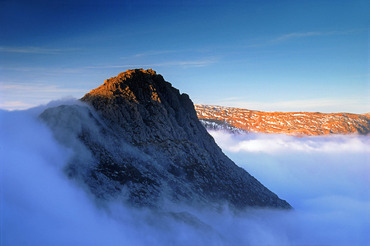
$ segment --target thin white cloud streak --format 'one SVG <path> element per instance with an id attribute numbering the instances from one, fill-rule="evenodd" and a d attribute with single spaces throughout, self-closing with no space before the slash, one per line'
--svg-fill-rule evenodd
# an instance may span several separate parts
<path id="1" fill-rule="evenodd" d="M 170 54 L 189 53 L 203 53 L 206 51 L 210 51 L 207 49 L 179 49 L 177 50 L 174 49 L 170 50 L 151 50 L 138 53 L 126 56 L 119 57 L 121 58 L 119 59 L 129 60 L 137 58 L 140 58 L 154 56 L 158 56 Z"/>
<path id="2" fill-rule="evenodd" d="M 321 36 L 325 34 L 318 32 L 306 32 L 304 33 L 291 33 L 283 35 L 273 40 L 274 42 L 283 41 L 284 41 L 295 38 L 309 37 L 314 36 Z"/>
<path id="3" fill-rule="evenodd" d="M 0 90 L 4 93 L 6 93 L 10 91 L 16 91 L 21 94 L 26 93 L 24 92 L 32 93 L 37 92 L 41 94 L 48 93 L 67 93 L 78 92 L 82 92 L 84 91 L 80 89 L 70 88 L 61 88 L 61 87 L 57 85 L 39 84 L 16 84 L 10 83 L 12 84 L 6 84 L 0 83 Z"/>
<path id="4" fill-rule="evenodd" d="M 87 91 L 83 89 L 71 88 L 64 88 L 57 85 L 46 84 L 42 83 L 36 84 L 3 83 L 2 83 L 0 83 L 0 108 L 7 110 L 20 110 L 29 108 L 37 106 L 41 104 L 45 104 L 52 100 L 59 98 L 70 97 L 84 94 Z"/>
<path id="5" fill-rule="evenodd" d="M 138 57 L 153 56 L 162 55 L 164 54 L 179 53 L 183 51 L 175 50 L 158 50 L 156 51 L 149 51 L 135 54 L 135 55 L 132 56 L 134 57 Z"/>
<path id="6" fill-rule="evenodd" d="M 0 99 L 0 108 L 3 109 L 12 111 L 13 110 L 21 110 L 30 108 L 36 106 L 36 105 L 32 103 L 28 103 L 21 101 L 6 101 L 2 102 Z"/>
<path id="7" fill-rule="evenodd" d="M 33 47 L 12 47 L 0 46 L 0 52 L 13 53 L 32 54 L 43 54 L 52 55 L 61 54 L 66 51 L 74 51 L 77 49 L 59 49 L 53 48 Z"/>
<path id="8" fill-rule="evenodd" d="M 370 103 L 368 98 L 355 97 L 341 98 L 338 99 L 334 98 L 317 98 L 302 100 L 280 101 L 271 102 L 267 102 L 245 101 L 241 98 L 233 97 L 235 98 L 229 98 L 219 99 L 214 105 L 222 105 L 232 107 L 243 108 L 253 110 L 267 111 L 288 112 L 320 112 L 333 113 L 338 112 L 361 113 L 365 113 L 370 112 Z"/>
<path id="9" fill-rule="evenodd" d="M 271 42 L 280 42 L 287 41 L 291 39 L 304 38 L 308 37 L 321 36 L 343 35 L 347 35 L 353 33 L 354 31 L 355 30 L 352 30 L 348 31 L 338 31 L 320 32 L 316 31 L 306 32 L 295 32 L 282 35 L 272 40 Z"/>
<path id="10" fill-rule="evenodd" d="M 283 34 L 274 38 L 267 40 L 263 41 L 263 40 L 257 43 L 253 43 L 246 45 L 241 46 L 240 48 L 251 48 L 268 46 L 286 42 L 291 40 L 298 39 L 302 39 L 312 37 L 322 37 L 327 36 L 344 35 L 348 35 L 353 34 L 359 32 L 363 32 L 366 30 L 362 29 L 353 29 L 355 30 L 337 31 L 332 31 L 322 32 L 318 31 L 300 32 L 295 32 Z"/>
<path id="11" fill-rule="evenodd" d="M 203 67 L 216 63 L 218 59 L 214 58 L 209 58 L 211 59 L 200 60 L 182 61 L 177 61 L 167 62 L 155 64 L 155 66 L 178 66 L 186 68 L 195 67 Z"/>
<path id="12" fill-rule="evenodd" d="M 86 68 L 83 67 L 79 68 L 57 68 L 37 67 L 29 67 L 25 66 L 19 67 L 2 66 L 0 69 L 1 70 L 7 71 L 32 72 L 32 73 L 37 72 L 38 74 L 45 75 L 45 74 L 50 75 L 70 74 L 82 73 L 86 72 Z"/>
<path id="13" fill-rule="evenodd" d="M 85 68 L 92 69 L 98 69 L 117 68 L 124 68 L 124 67 L 128 68 L 149 67 L 180 67 L 184 68 L 203 67 L 208 66 L 210 65 L 218 62 L 218 58 L 208 58 L 210 59 L 191 60 L 175 61 L 171 61 L 160 63 L 135 64 L 112 65 L 92 66 L 88 66 Z"/>

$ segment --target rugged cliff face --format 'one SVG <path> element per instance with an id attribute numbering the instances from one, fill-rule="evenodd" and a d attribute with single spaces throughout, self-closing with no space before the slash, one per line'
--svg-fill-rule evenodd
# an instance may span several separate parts
<path id="1" fill-rule="evenodd" d="M 198 117 L 208 129 L 222 129 L 234 131 L 241 131 L 284 134 L 295 135 L 316 135 L 339 134 L 369 134 L 370 130 L 370 117 L 366 114 L 361 115 L 345 113 L 320 113 L 298 112 L 264 112 L 245 109 L 207 105 L 195 105 L 195 107 Z"/>
<path id="2" fill-rule="evenodd" d="M 234 164 L 229 158 L 225 156 L 199 121 L 192 102 L 186 94 L 182 94 L 152 70 L 135 69 L 127 71 L 105 81 L 103 85 L 86 94 L 81 100 L 91 106 L 89 107 L 83 105 L 61 106 L 45 110 L 40 116 L 53 130 L 57 139 L 75 152 L 66 170 L 71 177 L 82 181 L 92 193 L 101 199 L 120 199 L 137 206 L 148 206 L 157 207 L 166 202 L 206 206 L 217 208 L 226 205 L 240 209 L 252 206 L 259 207 L 291 208 L 287 202 L 280 199 L 248 173 Z"/>

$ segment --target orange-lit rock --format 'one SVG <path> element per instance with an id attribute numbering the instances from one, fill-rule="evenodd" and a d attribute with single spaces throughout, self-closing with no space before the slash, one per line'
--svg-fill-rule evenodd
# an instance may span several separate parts
<path id="1" fill-rule="evenodd" d="M 223 124 L 228 126 L 251 132 L 272 133 L 295 135 L 315 135 L 338 134 L 362 134 L 367 135 L 370 131 L 370 121 L 369 114 L 334 113 L 304 112 L 265 112 L 245 109 L 207 105 L 194 105 L 199 119 L 211 122 L 212 120 L 216 124 Z"/>

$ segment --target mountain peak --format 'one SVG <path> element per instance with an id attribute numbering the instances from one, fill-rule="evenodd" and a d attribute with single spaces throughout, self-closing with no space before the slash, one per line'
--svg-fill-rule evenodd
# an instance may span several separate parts
<path id="1" fill-rule="evenodd" d="M 269 190 L 248 173 L 236 165 L 225 155 L 198 120 L 194 106 L 188 95 L 181 93 L 152 70 L 135 69 L 127 71 L 107 80 L 100 86 L 80 99 L 93 107 L 62 107 L 47 109 L 40 117 L 48 123 L 55 132 L 61 132 L 60 138 L 68 147 L 76 149 L 76 154 L 71 160 L 68 170 L 69 175 L 83 180 L 93 194 L 106 199 L 117 198 L 122 199 L 134 205 L 160 207 L 162 199 L 181 204 L 221 207 L 227 203 L 231 207 L 242 209 L 250 206 L 259 207 L 292 208 L 288 203 Z M 75 141 L 66 141 L 68 135 L 75 134 Z"/>
<path id="2" fill-rule="evenodd" d="M 81 100 L 91 105 L 107 120 L 113 125 L 117 132 L 131 132 L 136 134 L 125 134 L 127 140 L 133 143 L 141 143 L 149 141 L 158 141 L 158 139 L 166 139 L 171 135 L 175 135 L 179 138 L 190 134 L 188 128 L 183 131 L 176 131 L 177 126 L 182 125 L 186 122 L 197 120 L 197 118 L 194 106 L 188 95 L 182 94 L 161 76 L 151 69 L 146 70 L 140 69 L 133 69 L 119 74 L 115 77 L 106 80 L 102 85 L 86 94 Z"/>
<path id="3" fill-rule="evenodd" d="M 121 73 L 114 77 L 105 80 L 103 84 L 97 88 L 92 90 L 86 94 L 84 98 L 89 98 L 93 97 L 103 99 L 110 99 L 114 103 L 121 100 L 123 98 L 129 100 L 129 101 L 138 103 L 140 100 L 145 102 L 152 101 L 161 102 L 157 93 L 156 88 L 157 87 L 164 83 L 166 83 L 161 75 L 157 75 L 157 73 L 151 69 L 143 70 L 145 69 L 131 69 Z"/>

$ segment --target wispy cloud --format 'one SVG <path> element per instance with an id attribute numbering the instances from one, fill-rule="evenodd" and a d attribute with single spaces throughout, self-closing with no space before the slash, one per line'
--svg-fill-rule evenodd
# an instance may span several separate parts
<path id="1" fill-rule="evenodd" d="M 346 35 L 354 32 L 354 30 L 349 30 L 351 31 L 338 31 L 320 32 L 316 31 L 306 32 L 295 32 L 282 35 L 272 40 L 272 42 L 281 42 L 286 41 L 292 39 L 302 38 L 318 36 L 322 36 L 341 35 Z"/>
<path id="2" fill-rule="evenodd" d="M 183 51 L 175 50 L 155 50 L 157 51 L 152 50 L 154 51 L 149 51 L 135 54 L 135 55 L 132 56 L 136 57 L 153 56 L 166 54 L 177 53 L 181 52 Z"/>
<path id="3" fill-rule="evenodd" d="M 309 32 L 299 33 L 295 32 L 297 33 L 291 33 L 282 35 L 273 40 L 275 42 L 285 41 L 291 39 L 295 38 L 299 38 L 315 36 L 319 36 L 323 35 L 322 33 L 318 32 Z"/>
<path id="4" fill-rule="evenodd" d="M 31 93 L 36 92 L 41 94 L 48 93 L 69 93 L 78 92 L 82 92 L 84 91 L 80 89 L 70 88 L 63 88 L 57 85 L 50 85 L 39 83 L 41 84 L 14 84 L 12 83 L 8 84 L 0 83 L 0 91 L 4 93 L 9 92 L 25 93 L 23 92 Z"/>
<path id="5" fill-rule="evenodd" d="M 36 47 L 32 46 L 24 47 L 14 47 L 4 46 L 0 46 L 0 52 L 13 53 L 33 54 L 46 54 L 50 55 L 61 54 L 66 51 L 67 51 L 76 50 L 74 49 L 62 49 L 50 48 Z"/>
<path id="6" fill-rule="evenodd" d="M 218 59 L 214 58 L 208 58 L 210 59 L 198 60 L 180 61 L 172 61 L 161 63 L 156 64 L 156 66 L 173 66 L 190 67 L 201 67 L 208 66 L 208 65 L 216 63 Z"/>
<path id="7" fill-rule="evenodd" d="M 71 74 L 82 73 L 86 71 L 85 68 L 78 68 L 80 67 L 74 68 L 58 68 L 52 67 L 54 68 L 42 67 L 36 67 L 18 66 L 20 67 L 14 66 L 2 66 L 1 65 L 0 70 L 7 71 L 27 72 L 36 72 L 40 74 L 50 74 L 48 75 L 56 74 Z"/>
<path id="8" fill-rule="evenodd" d="M 0 83 L 0 108 L 8 110 L 13 110 L 24 109 L 28 108 L 49 102 L 49 101 L 68 96 L 78 97 L 84 94 L 86 91 L 85 89 L 73 88 L 68 88 L 62 87 L 58 85 L 54 85 L 42 83 L 35 83 L 29 84 L 13 83 L 9 82 L 7 83 Z"/>
<path id="9" fill-rule="evenodd" d="M 1 109 L 10 110 L 20 110 L 30 108 L 36 105 L 33 104 L 24 102 L 25 101 L 9 101 L 1 102 L 0 100 L 0 107 Z"/>
<path id="10" fill-rule="evenodd" d="M 294 32 L 282 34 L 279 36 L 273 37 L 269 39 L 264 40 L 260 40 L 257 44 L 257 42 L 252 42 L 248 44 L 243 45 L 241 48 L 252 48 L 268 46 L 277 44 L 285 42 L 296 39 L 301 39 L 313 37 L 333 36 L 336 35 L 340 36 L 341 35 L 348 35 L 361 32 L 365 32 L 364 31 L 363 29 L 353 29 L 355 30 L 335 31 L 330 31 L 324 32 L 316 31 L 298 32 Z"/>
<path id="11" fill-rule="evenodd" d="M 117 68 L 121 68 L 125 67 L 127 68 L 148 67 L 180 67 L 184 68 L 199 67 L 204 67 L 218 62 L 218 58 L 214 57 L 211 57 L 206 59 L 192 60 L 178 60 L 159 63 L 133 64 L 112 65 L 93 66 L 89 66 L 85 68 L 92 69 L 98 69 Z"/>
<path id="12" fill-rule="evenodd" d="M 187 56 L 190 54 L 197 54 L 201 53 L 204 54 L 205 52 L 209 52 L 209 49 L 169 49 L 167 50 L 149 50 L 132 54 L 125 56 L 120 57 L 120 59 L 125 60 L 130 60 L 144 58 L 160 57 L 161 56 L 171 55 L 176 56 L 180 54 L 183 54 Z"/>

